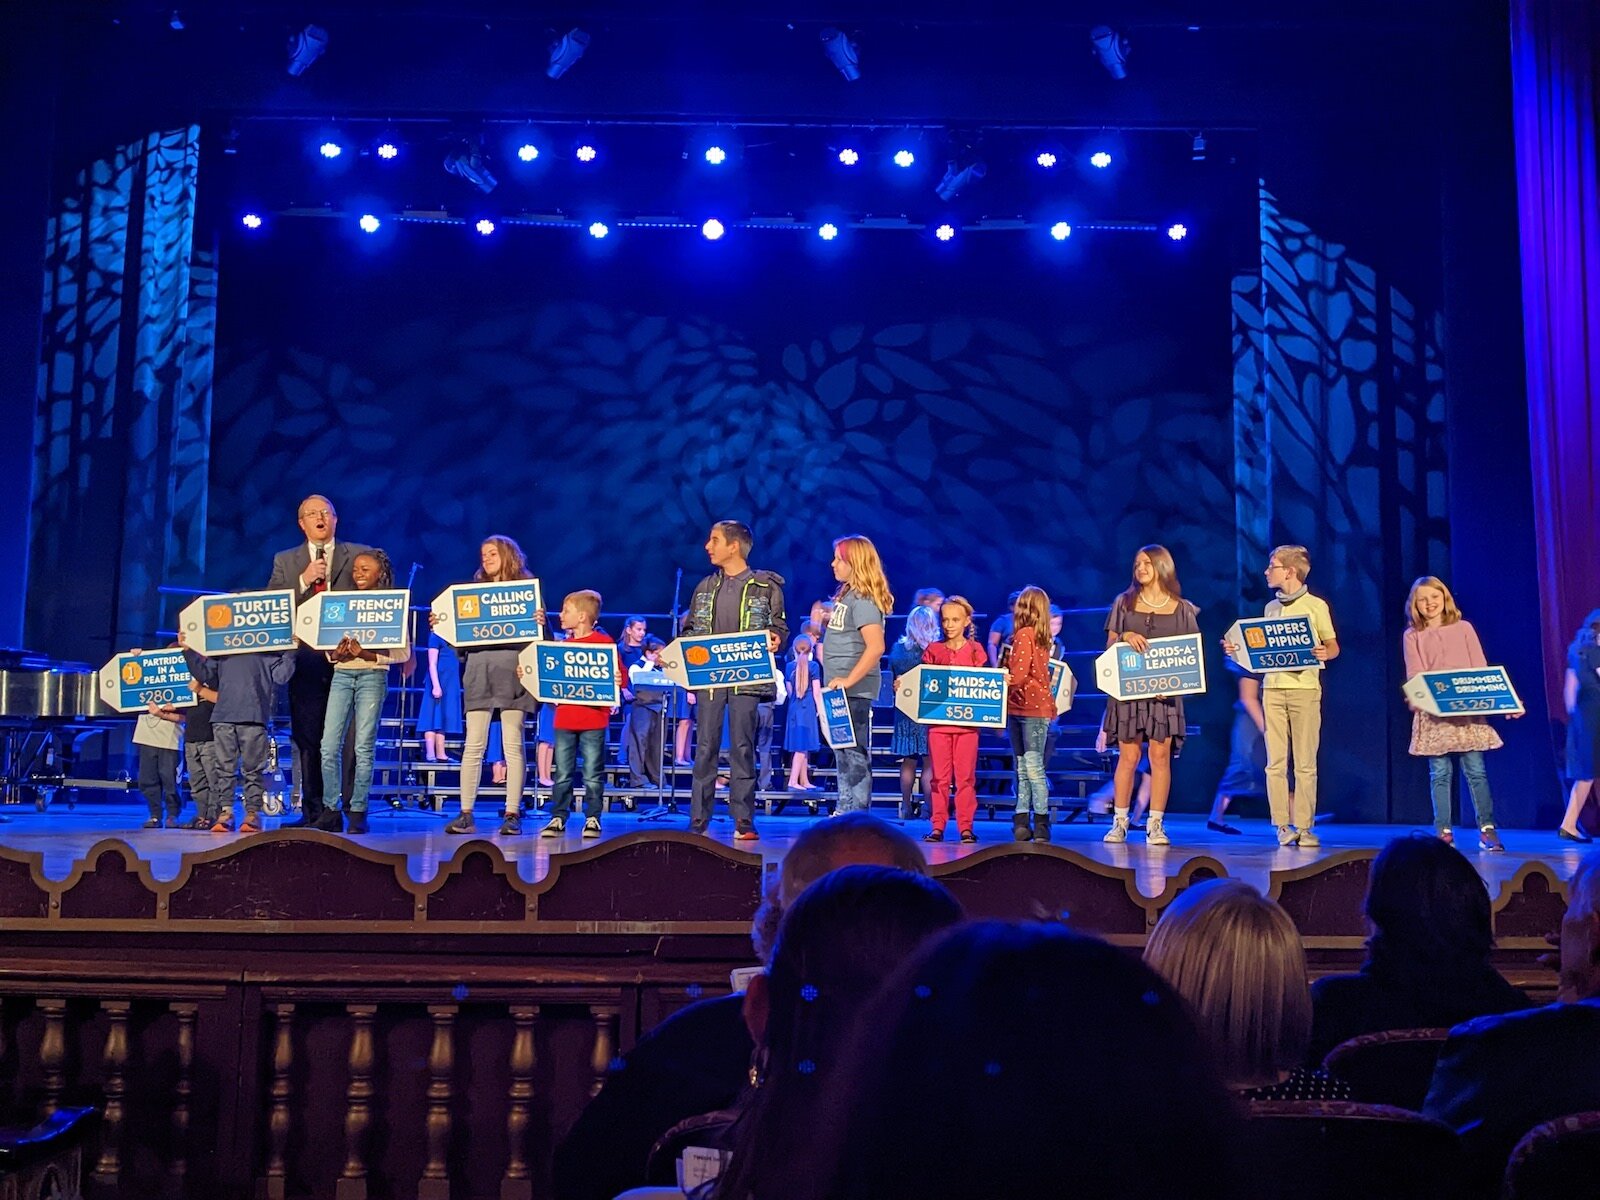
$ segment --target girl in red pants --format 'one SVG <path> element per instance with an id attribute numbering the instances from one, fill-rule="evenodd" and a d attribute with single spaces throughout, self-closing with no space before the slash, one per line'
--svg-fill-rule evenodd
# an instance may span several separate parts
<path id="1" fill-rule="evenodd" d="M 947 821 L 950 789 L 954 781 L 956 819 L 962 843 L 974 843 L 978 840 L 972 828 L 977 808 L 975 785 L 979 732 L 976 728 L 932 724 L 928 729 L 929 756 L 931 765 L 932 829 L 923 839 L 930 842 L 942 842 Z M 947 597 L 939 612 L 944 639 L 927 645 L 922 662 L 939 666 L 988 667 L 986 650 L 967 637 L 973 611 L 971 603 L 961 596 Z"/>

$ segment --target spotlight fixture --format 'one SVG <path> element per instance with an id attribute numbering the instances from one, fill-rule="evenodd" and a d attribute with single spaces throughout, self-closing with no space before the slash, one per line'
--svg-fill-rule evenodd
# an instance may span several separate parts
<path id="1" fill-rule="evenodd" d="M 179 10 L 173 9 L 169 19 L 169 27 L 175 31 L 183 31 L 186 27 L 185 23 Z"/>
<path id="2" fill-rule="evenodd" d="M 987 171 L 986 164 L 979 159 L 963 160 L 952 159 L 947 162 L 947 168 L 935 191 L 942 201 L 948 202 L 966 188 L 984 178 Z"/>
<path id="3" fill-rule="evenodd" d="M 252 230 L 259 229 L 263 223 L 262 218 L 257 214 L 252 212 L 242 215 L 241 222 L 244 227 Z"/>
<path id="4" fill-rule="evenodd" d="M 714 241 L 720 239 L 726 230 L 719 220 L 713 218 L 707 220 L 701 227 L 702 234 L 708 240 Z"/>
<path id="5" fill-rule="evenodd" d="M 474 227 L 479 234 L 485 236 L 489 236 L 494 232 L 496 227 L 493 221 L 486 218 L 477 221 Z"/>
<path id="6" fill-rule="evenodd" d="M 915 160 L 914 154 L 908 149 L 900 149 L 894 154 L 893 159 L 896 166 L 903 168 L 908 168 L 914 164 Z"/>
<path id="7" fill-rule="evenodd" d="M 464 140 L 456 142 L 445 156 L 443 163 L 444 169 L 474 185 L 486 194 L 493 191 L 498 182 L 489 167 L 481 148 Z"/>
<path id="8" fill-rule="evenodd" d="M 1207 149 L 1206 140 L 1202 131 L 1193 136 L 1191 156 L 1192 161 L 1198 162 L 1206 160 Z"/>
<path id="9" fill-rule="evenodd" d="M 1072 231 L 1070 225 L 1065 222 L 1057 222 L 1051 227 L 1050 232 L 1052 238 L 1058 241 L 1063 241 L 1070 237 Z"/>
<path id="10" fill-rule="evenodd" d="M 1175 223 L 1167 229 L 1166 233 L 1169 238 L 1174 241 L 1178 241 L 1182 240 L 1187 236 L 1188 232 L 1187 228 L 1181 223 Z"/>
<path id="11" fill-rule="evenodd" d="M 1110 166 L 1112 159 L 1111 154 L 1103 150 L 1091 154 L 1089 161 L 1096 169 L 1104 169 Z"/>
<path id="12" fill-rule="evenodd" d="M 588 232 L 591 237 L 597 239 L 604 239 L 610 232 L 607 225 L 599 221 L 594 221 L 588 228 Z"/>
<path id="13" fill-rule="evenodd" d="M 1053 153 L 1046 151 L 1038 154 L 1035 160 L 1038 166 L 1046 169 L 1053 168 L 1057 162 L 1057 156 Z"/>
<path id="14" fill-rule="evenodd" d="M 838 158 L 839 162 L 847 166 L 854 166 L 859 160 L 859 152 L 853 148 L 847 147 L 842 149 L 838 153 Z"/>
<path id="15" fill-rule="evenodd" d="M 364 232 L 370 234 L 374 233 L 380 228 L 381 222 L 375 215 L 368 213 L 361 216 L 358 222 L 360 229 Z"/>
<path id="16" fill-rule="evenodd" d="M 525 163 L 534 162 L 539 156 L 539 151 L 537 147 L 531 143 L 525 143 L 518 147 L 516 153 L 519 160 Z"/>
<path id="17" fill-rule="evenodd" d="M 847 35 L 837 28 L 827 27 L 820 34 L 823 52 L 828 59 L 840 72 L 847 81 L 858 81 L 860 77 L 858 46 L 849 39 Z"/>
<path id="18" fill-rule="evenodd" d="M 706 162 L 712 165 L 721 165 L 727 160 L 727 152 L 720 146 L 713 145 L 707 148 L 704 153 L 704 157 Z"/>
<path id="19" fill-rule="evenodd" d="M 1127 38 L 1110 27 L 1102 25 L 1094 28 L 1090 34 L 1094 49 L 1102 64 L 1113 79 L 1121 80 L 1127 76 L 1126 65 L 1129 49 L 1129 43 Z"/>
<path id="20" fill-rule="evenodd" d="M 334 159 L 339 157 L 342 153 L 342 146 L 338 143 L 330 140 L 325 142 L 320 145 L 319 150 L 320 155 L 327 159 Z"/>
<path id="21" fill-rule="evenodd" d="M 821 239 L 825 241 L 831 241 L 835 239 L 839 232 L 837 226 L 831 223 L 824 223 L 818 230 L 818 234 Z"/>
<path id="22" fill-rule="evenodd" d="M 548 52 L 547 76 L 553 79 L 559 79 L 578 62 L 585 52 L 591 40 L 588 33 L 579 28 L 574 28 L 551 43 Z"/>
<path id="23" fill-rule="evenodd" d="M 383 141 L 376 147 L 376 153 L 381 159 L 388 160 L 394 159 L 398 154 L 398 147 L 391 141 Z"/>
<path id="24" fill-rule="evenodd" d="M 287 70 L 290 75 L 297 77 L 305 72 L 326 50 L 329 40 L 328 32 L 318 25 L 309 24 L 300 31 L 289 36 L 287 47 L 288 62 Z"/>
<path id="25" fill-rule="evenodd" d="M 592 145 L 584 144 L 577 148 L 575 154 L 578 160 L 582 162 L 587 163 L 594 161 L 597 156 L 597 151 Z"/>
<path id="26" fill-rule="evenodd" d="M 947 242 L 954 238 L 955 232 L 954 228 L 947 223 L 938 226 L 935 231 L 935 235 L 941 242 Z"/>

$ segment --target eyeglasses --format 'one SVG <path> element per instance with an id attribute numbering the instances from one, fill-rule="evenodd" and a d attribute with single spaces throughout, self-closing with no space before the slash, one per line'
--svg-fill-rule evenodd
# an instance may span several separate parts
<path id="1" fill-rule="evenodd" d="M 331 518 L 333 515 L 332 511 L 326 508 L 322 509 L 305 510 L 300 515 L 300 519 L 306 519 Z"/>

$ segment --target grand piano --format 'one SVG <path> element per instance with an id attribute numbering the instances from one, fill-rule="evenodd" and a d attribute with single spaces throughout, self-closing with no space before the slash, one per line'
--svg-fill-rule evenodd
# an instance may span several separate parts
<path id="1" fill-rule="evenodd" d="M 43 812 L 56 789 L 87 786 L 126 789 L 127 780 L 79 780 L 70 777 L 69 768 L 82 741 L 125 719 L 99 701 L 96 672 L 86 664 L 58 661 L 25 649 L 0 648 L 0 806 L 23 803 L 25 790 L 32 792 L 36 808 Z"/>

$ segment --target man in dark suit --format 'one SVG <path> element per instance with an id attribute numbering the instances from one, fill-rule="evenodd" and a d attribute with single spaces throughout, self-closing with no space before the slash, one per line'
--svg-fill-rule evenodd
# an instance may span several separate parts
<path id="1" fill-rule="evenodd" d="M 268 588 L 293 588 L 296 606 L 322 591 L 353 589 L 351 570 L 354 558 L 371 547 L 334 540 L 338 516 L 330 500 L 314 493 L 299 504 L 298 523 L 307 540 L 275 555 Z M 320 751 L 333 670 L 324 653 L 301 645 L 297 647 L 295 671 L 288 685 L 292 742 L 296 751 L 295 772 L 301 788 L 302 812 L 294 827 L 314 824 L 323 813 L 323 789 Z"/>
<path id="2" fill-rule="evenodd" d="M 1495 1196 L 1511 1149 L 1536 1124 L 1571 1113 L 1600 1109 L 1600 850 L 1583 858 L 1569 885 L 1569 905 L 1560 934 L 1560 978 L 1557 1002 L 1543 1007 L 1476 1019 L 1453 1029 L 1440 1055 L 1423 1111 L 1456 1129 L 1468 1153 L 1479 1192 Z"/>

